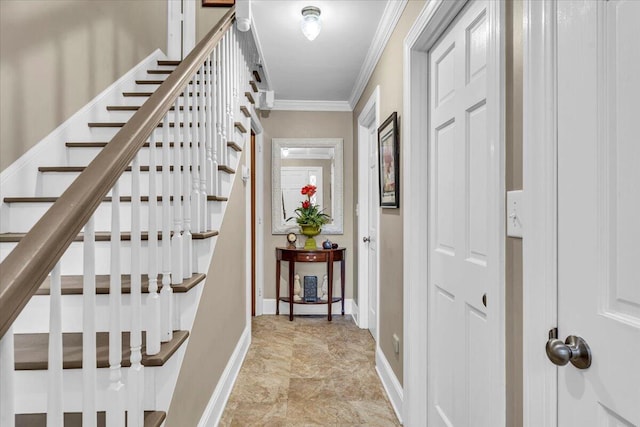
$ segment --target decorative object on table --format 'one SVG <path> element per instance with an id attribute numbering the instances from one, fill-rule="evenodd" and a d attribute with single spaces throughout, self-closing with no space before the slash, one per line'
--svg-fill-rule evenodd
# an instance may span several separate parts
<path id="1" fill-rule="evenodd" d="M 332 243 L 332 249 L 337 249 L 339 245 L 336 243 Z"/>
<path id="2" fill-rule="evenodd" d="M 205 7 L 225 7 L 232 6 L 235 4 L 235 0 L 202 0 L 202 6 Z"/>
<path id="3" fill-rule="evenodd" d="M 296 221 L 301 229 L 301 233 L 307 237 L 304 248 L 309 250 L 316 249 L 317 247 L 314 237 L 320 233 L 322 226 L 330 221 L 331 217 L 327 214 L 323 212 L 315 202 L 316 185 L 307 185 L 301 188 L 301 194 L 306 196 L 306 200 L 302 200 L 301 207 L 295 209 L 296 217 Z M 286 220 L 288 221 L 295 217 L 290 217 Z"/>
<path id="4" fill-rule="evenodd" d="M 321 289 L 321 295 L 320 299 L 323 301 L 327 301 L 328 299 L 328 278 L 327 274 L 324 274 L 323 279 L 323 281 Z"/>
<path id="5" fill-rule="evenodd" d="M 300 281 L 300 277 L 297 273 L 294 278 L 294 293 L 293 297 L 294 301 L 301 301 L 302 299 L 302 294 L 301 296 L 302 289 Z"/>
<path id="6" fill-rule="evenodd" d="M 287 235 L 287 249 L 295 249 L 296 247 L 297 235 L 294 233 L 292 232 Z"/>
<path id="7" fill-rule="evenodd" d="M 324 242 L 323 240 L 322 247 L 325 249 L 331 249 L 332 247 L 332 242 L 328 239 L 327 238 Z"/>
<path id="8" fill-rule="evenodd" d="M 317 302 L 317 276 L 304 276 L 304 302 Z"/>
<path id="9" fill-rule="evenodd" d="M 398 134 L 397 113 L 393 112 L 378 129 L 379 167 L 380 206 L 384 208 L 398 208 L 400 199 L 399 186 L 399 141 Z"/>

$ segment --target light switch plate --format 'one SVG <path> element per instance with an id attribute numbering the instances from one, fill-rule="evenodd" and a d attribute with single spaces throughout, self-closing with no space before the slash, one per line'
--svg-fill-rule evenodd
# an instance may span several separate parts
<path id="1" fill-rule="evenodd" d="M 507 191 L 507 207 L 506 211 L 507 229 L 507 236 L 510 237 L 523 238 L 523 227 L 524 223 L 522 213 L 523 215 L 522 200 L 522 190 Z"/>

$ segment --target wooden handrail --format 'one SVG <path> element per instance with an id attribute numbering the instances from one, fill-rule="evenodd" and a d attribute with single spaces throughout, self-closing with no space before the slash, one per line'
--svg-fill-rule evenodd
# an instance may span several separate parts
<path id="1" fill-rule="evenodd" d="M 0 338 L 3 336 L 65 252 L 82 228 L 91 217 L 104 198 L 143 146 L 147 139 L 218 43 L 233 21 L 236 7 L 231 7 L 219 22 L 196 46 L 122 128 L 34 226 L 0 265 Z"/>

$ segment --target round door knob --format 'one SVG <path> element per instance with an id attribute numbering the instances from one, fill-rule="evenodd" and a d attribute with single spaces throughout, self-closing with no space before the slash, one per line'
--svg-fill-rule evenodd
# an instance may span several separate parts
<path id="1" fill-rule="evenodd" d="M 571 335 L 566 338 L 564 343 L 560 339 L 554 338 L 549 339 L 546 345 L 546 353 L 551 362 L 559 366 L 563 366 L 570 362 L 578 369 L 587 369 L 591 364 L 591 352 L 587 343 L 581 337 Z"/>
<path id="2" fill-rule="evenodd" d="M 364 243 L 367 243 L 371 241 L 370 237 L 363 237 L 363 239 L 362 239 Z"/>

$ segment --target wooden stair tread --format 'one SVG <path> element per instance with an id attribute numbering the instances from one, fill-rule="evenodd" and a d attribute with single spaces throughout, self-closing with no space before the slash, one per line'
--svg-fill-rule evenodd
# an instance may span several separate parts
<path id="1" fill-rule="evenodd" d="M 35 414 L 17 414 L 15 417 L 15 427 L 46 427 L 46 413 L 39 413 Z M 162 411 L 144 411 L 144 427 L 160 427 L 166 418 L 166 413 Z M 82 413 L 64 413 L 64 427 L 82 427 Z M 106 422 L 105 411 L 97 412 L 97 427 L 106 427 Z"/>
<path id="2" fill-rule="evenodd" d="M 39 172 L 45 172 L 43 173 L 52 172 L 61 172 L 65 173 L 76 172 L 83 172 L 86 168 L 86 166 L 42 166 L 38 168 Z M 150 166 L 144 165 L 140 167 L 140 172 L 149 172 Z M 156 171 L 160 173 L 163 169 L 163 166 L 156 166 Z M 132 168 L 130 166 L 125 169 L 126 172 L 131 172 Z M 173 171 L 175 167 L 170 166 L 169 170 Z M 184 167 L 181 167 L 181 170 L 184 170 Z"/>
<path id="3" fill-rule="evenodd" d="M 46 370 L 48 366 L 48 351 L 49 333 L 32 333 L 28 334 L 14 334 L 15 352 L 15 370 Z M 172 340 L 161 344 L 160 352 L 156 355 L 150 356 L 146 354 L 146 333 L 142 333 L 142 365 L 147 366 L 163 366 L 188 337 L 189 331 L 174 331 Z M 63 333 L 63 369 L 82 369 L 82 333 Z M 97 368 L 109 368 L 109 332 L 96 332 Z M 130 333 L 125 331 L 122 335 L 122 367 L 130 367 Z"/>
<path id="4" fill-rule="evenodd" d="M 251 93 L 252 92 L 245 92 L 245 95 L 247 99 L 248 99 L 251 104 L 255 104 L 255 101 Z"/>
<path id="5" fill-rule="evenodd" d="M 123 127 L 127 122 L 89 122 L 88 125 L 91 128 L 116 128 Z M 175 122 L 170 122 L 169 125 L 170 129 L 175 127 Z M 158 129 L 163 127 L 163 123 L 161 122 L 157 124 Z M 185 123 L 179 122 L 180 127 L 183 128 Z M 193 123 L 189 123 L 189 127 L 193 127 Z M 199 123 L 198 126 L 199 128 Z"/>
<path id="6" fill-rule="evenodd" d="M 261 83 L 262 81 L 261 77 L 258 71 L 257 70 L 253 70 L 252 73 L 255 79 L 258 83 Z"/>
<path id="7" fill-rule="evenodd" d="M 251 114 L 249 110 L 246 106 L 241 106 L 240 108 L 241 112 L 246 116 L 244 117 L 251 117 Z"/>
<path id="8" fill-rule="evenodd" d="M 162 84 L 165 80 L 151 79 L 141 79 L 134 81 L 137 83 L 135 84 L 144 85 L 158 85 Z M 195 84 L 200 84 L 200 80 L 196 80 Z M 193 84 L 193 80 L 189 80 L 189 84 Z M 206 80 L 202 83 L 207 84 L 209 83 Z"/>
<path id="9" fill-rule="evenodd" d="M 68 276 L 61 276 L 61 290 L 63 295 L 83 295 L 83 275 L 70 275 Z M 205 279 L 207 275 L 200 273 L 193 273 L 192 277 L 183 280 L 182 284 L 171 285 L 174 293 L 185 293 L 187 292 Z M 96 294 L 109 294 L 110 282 L 110 275 L 96 275 Z M 131 288 L 131 275 L 121 275 L 122 291 L 123 294 L 130 294 Z M 36 295 L 50 295 L 50 277 L 47 277 L 36 293 Z M 144 274 L 141 279 L 142 293 L 148 293 L 148 277 Z M 160 279 L 158 282 L 158 292 L 163 287 Z"/>
<path id="10" fill-rule="evenodd" d="M 259 90 L 256 81 L 252 80 L 249 83 L 251 87 L 254 92 L 258 92 Z"/>
<path id="11" fill-rule="evenodd" d="M 106 107 L 107 111 L 137 111 L 142 107 L 140 106 L 125 106 L 118 105 L 114 106 L 108 106 Z M 175 106 L 169 107 L 169 111 L 175 111 Z M 184 107 L 180 105 L 179 109 L 180 111 L 184 111 Z M 191 105 L 188 109 L 192 112 L 193 108 Z M 197 107 L 197 110 L 200 110 L 200 107 Z M 206 107 L 203 108 L 206 110 Z"/>
<path id="12" fill-rule="evenodd" d="M 149 97 L 154 93 L 152 92 L 123 92 L 123 96 L 126 97 Z M 194 96 L 193 92 L 189 92 L 189 96 Z M 184 96 L 184 92 L 181 92 L 179 96 Z M 197 96 L 201 95 L 198 93 L 196 93 L 196 97 Z"/>
<path id="13" fill-rule="evenodd" d="M 241 152 L 242 150 L 242 149 L 238 144 L 233 141 L 227 141 L 227 146 L 237 152 Z"/>
<path id="14" fill-rule="evenodd" d="M 21 241 L 21 239 L 25 237 L 27 233 L 10 232 L 12 233 L 4 233 L 0 234 L 0 243 L 15 243 Z M 192 240 L 201 240 L 213 237 L 219 234 L 218 230 L 211 230 L 204 232 L 192 232 Z M 111 241 L 111 232 L 104 231 L 95 232 L 95 241 Z M 120 232 L 120 241 L 131 241 L 131 232 Z M 80 242 L 84 241 L 84 233 L 79 233 L 73 241 L 76 242 Z M 148 232 L 144 230 L 141 234 L 141 240 L 146 241 L 148 240 Z M 158 237 L 159 241 L 162 237 L 162 232 L 158 231 Z M 173 235 L 173 230 L 170 234 Z"/>
<path id="15" fill-rule="evenodd" d="M 6 197 L 3 199 L 4 203 L 55 203 L 60 197 Z M 217 196 L 209 195 L 207 197 L 207 201 L 227 201 L 229 198 Z M 131 202 L 132 199 L 131 196 L 120 196 L 120 202 Z M 141 196 L 141 202 L 149 202 L 149 197 L 147 196 Z M 112 197 L 106 197 L 101 201 L 107 203 L 112 201 Z M 162 196 L 157 196 L 156 198 L 157 202 L 162 202 Z M 170 196 L 170 201 L 172 202 L 174 198 L 173 196 Z M 184 197 L 181 197 L 181 200 L 184 200 Z"/>
<path id="16" fill-rule="evenodd" d="M 218 170 L 221 171 L 231 174 L 235 174 L 235 170 L 229 167 L 230 166 L 222 165 L 218 165 Z"/>
<path id="17" fill-rule="evenodd" d="M 160 66 L 176 66 L 180 64 L 182 62 L 179 60 L 158 60 L 157 63 Z"/>
<path id="18" fill-rule="evenodd" d="M 108 142 L 104 141 L 88 141 L 84 142 L 66 142 L 65 146 L 69 148 L 103 148 L 107 146 Z M 156 148 L 160 148 L 164 145 L 159 141 L 155 143 Z M 150 147 L 150 143 L 144 143 L 142 148 L 146 148 Z M 175 143 L 173 142 L 169 142 L 169 147 L 174 147 Z M 184 143 L 181 142 L 179 146 L 184 147 Z M 193 147 L 193 144 L 189 143 L 189 147 Z"/>
<path id="19" fill-rule="evenodd" d="M 247 132 L 246 128 L 244 126 L 241 122 L 234 122 L 234 127 L 239 130 L 243 134 Z"/>

